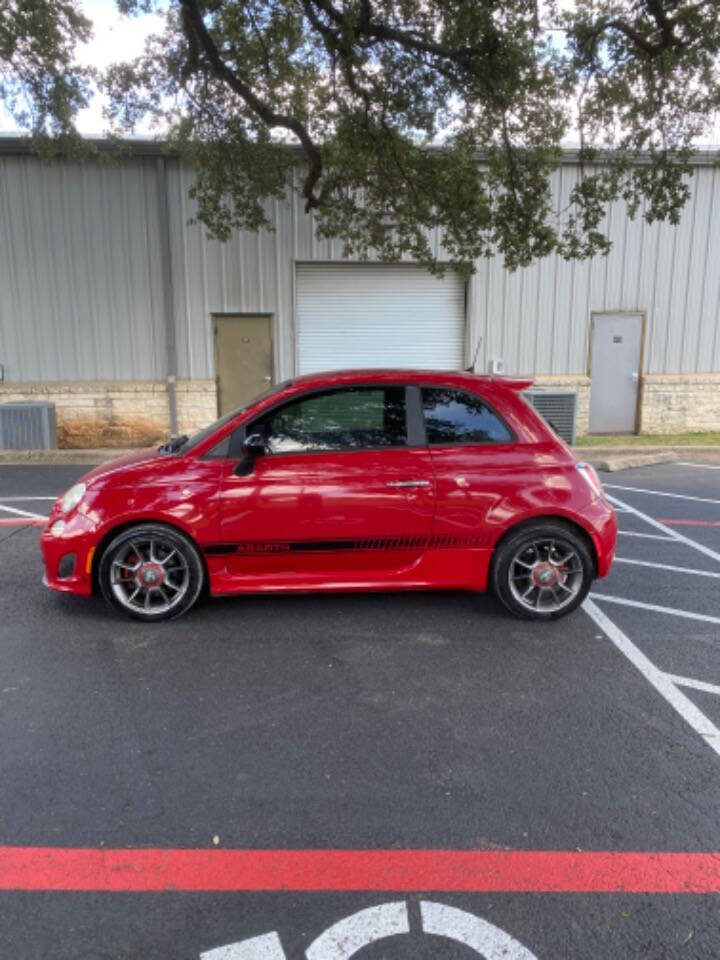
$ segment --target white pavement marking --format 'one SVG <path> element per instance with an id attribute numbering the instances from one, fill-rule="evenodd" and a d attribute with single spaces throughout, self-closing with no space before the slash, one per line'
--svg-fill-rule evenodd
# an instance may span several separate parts
<path id="1" fill-rule="evenodd" d="M 14 502 L 37 501 L 54 501 L 59 498 L 56 496 L 2 496 L 2 502 Z"/>
<path id="2" fill-rule="evenodd" d="M 23 517 L 34 519 L 48 519 L 48 517 L 31 512 L 18 509 L 0 504 L 0 510 Z"/>
<path id="3" fill-rule="evenodd" d="M 648 539 L 667 541 L 671 541 L 676 538 L 669 536 L 665 536 L 654 534 L 647 534 L 647 533 L 618 530 L 618 535 L 630 536 Z M 613 503 L 615 498 L 607 498 L 609 499 L 613 499 Z M 623 512 L 629 512 L 628 510 Z"/>
<path id="4" fill-rule="evenodd" d="M 277 933 L 273 932 L 268 934 L 252 938 L 210 950 L 200 955 L 200 960 L 286 960 L 286 956 Z"/>
<path id="5" fill-rule="evenodd" d="M 623 563 L 670 571 L 685 574 L 701 576 L 720 579 L 720 572 L 713 572 L 654 562 L 627 558 L 615 557 L 613 563 Z"/>
<path id="6" fill-rule="evenodd" d="M 693 548 L 719 562 L 720 562 L 720 553 L 680 533 L 676 530 L 667 526 L 644 513 L 610 495 L 606 496 L 613 504 L 617 503 L 622 507 L 626 507 L 635 515 L 660 531 L 671 539 L 681 542 Z"/>
<path id="7" fill-rule="evenodd" d="M 378 940 L 398 934 L 409 933 L 409 919 L 405 902 L 390 902 L 362 910 L 341 920 L 323 932 L 306 950 L 307 960 L 346 960 L 364 947 Z"/>
<path id="8" fill-rule="evenodd" d="M 619 651 L 623 653 L 648 681 L 694 730 L 700 735 L 716 754 L 720 755 L 720 731 L 690 699 L 678 689 L 670 676 L 657 668 L 649 659 L 597 606 L 592 600 L 586 599 L 583 604 L 583 609 L 606 635 Z"/>
<path id="9" fill-rule="evenodd" d="M 720 465 L 715 465 L 701 464 L 692 462 L 688 462 L 676 461 L 675 464 L 677 466 L 684 466 L 700 468 L 720 470 Z"/>
<path id="10" fill-rule="evenodd" d="M 713 684 L 691 678 L 667 674 L 668 678 L 677 685 L 695 689 L 717 695 L 720 695 L 720 685 Z"/>
<path id="11" fill-rule="evenodd" d="M 474 950 L 488 960 L 537 960 L 535 955 L 504 931 L 482 919 L 465 911 L 435 902 L 421 900 L 420 907 L 424 933 L 446 937 L 463 944 Z"/>
<path id="12" fill-rule="evenodd" d="M 663 497 L 720 505 L 720 500 L 659 491 L 641 488 L 606 483 L 602 485 L 607 488 L 634 492 Z"/>
<path id="13" fill-rule="evenodd" d="M 720 617 L 716 617 L 684 610 L 647 603 L 635 600 L 592 592 L 589 595 L 592 599 L 669 615 L 706 622 L 720 624 Z"/>

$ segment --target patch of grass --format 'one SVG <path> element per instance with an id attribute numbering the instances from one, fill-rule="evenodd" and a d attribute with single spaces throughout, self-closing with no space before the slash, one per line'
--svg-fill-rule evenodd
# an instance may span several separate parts
<path id="1" fill-rule="evenodd" d="M 599 435 L 579 437 L 576 441 L 576 447 L 623 446 L 640 446 L 683 445 L 720 445 L 720 432 L 691 432 L 693 433 L 669 434 L 615 435 Z"/>

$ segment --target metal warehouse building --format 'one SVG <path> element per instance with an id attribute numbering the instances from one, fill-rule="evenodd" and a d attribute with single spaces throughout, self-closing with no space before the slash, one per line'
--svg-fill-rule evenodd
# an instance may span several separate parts
<path id="1" fill-rule="evenodd" d="M 276 382 L 306 372 L 345 367 L 403 366 L 455 369 L 475 363 L 476 371 L 534 376 L 539 384 L 577 390 L 579 433 L 720 430 L 720 172 L 712 155 L 696 157 L 691 199 L 678 227 L 630 221 L 621 202 L 609 207 L 606 226 L 614 245 L 610 257 L 572 263 L 553 256 L 527 269 L 507 272 L 499 258 L 482 260 L 468 284 L 451 271 L 439 280 L 412 264 L 355 263 L 342 259 L 341 243 L 319 240 L 300 200 L 268 203 L 274 231 L 238 232 L 226 245 L 209 240 L 202 226 L 188 223 L 194 213 L 187 194 L 193 175 L 156 144 L 135 143 L 120 162 L 41 161 L 16 139 L 0 140 L 0 401 L 54 401 L 61 446 L 129 446 L 166 437 L 175 418 L 179 432 L 189 432 Z M 567 154 L 553 184 L 560 205 L 578 179 L 575 157 Z"/>

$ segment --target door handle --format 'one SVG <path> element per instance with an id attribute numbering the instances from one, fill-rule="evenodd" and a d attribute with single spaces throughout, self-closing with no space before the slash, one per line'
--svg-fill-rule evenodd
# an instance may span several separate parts
<path id="1" fill-rule="evenodd" d="M 410 480 L 406 481 L 400 481 L 388 482 L 385 486 L 393 488 L 405 488 L 426 487 L 430 487 L 430 481 L 426 480 Z"/>
<path id="2" fill-rule="evenodd" d="M 639 382 L 639 375 L 637 371 L 635 371 L 631 373 L 631 378 L 632 382 L 636 383 Z"/>

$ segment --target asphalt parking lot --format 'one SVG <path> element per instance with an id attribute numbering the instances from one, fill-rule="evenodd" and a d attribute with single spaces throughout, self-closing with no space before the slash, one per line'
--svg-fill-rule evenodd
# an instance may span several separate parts
<path id="1" fill-rule="evenodd" d="M 148 626 L 117 617 L 100 601 L 54 595 L 41 586 L 37 515 L 86 468 L 0 465 L 0 958 L 95 960 L 338 960 L 511 958 L 717 958 L 720 954 L 720 841 L 720 468 L 699 465 L 668 464 L 602 475 L 621 513 L 617 561 L 609 579 L 597 583 L 585 608 L 552 625 L 515 621 L 492 597 L 445 593 L 206 600 L 179 621 Z M 669 863 L 664 853 L 688 854 Z"/>

